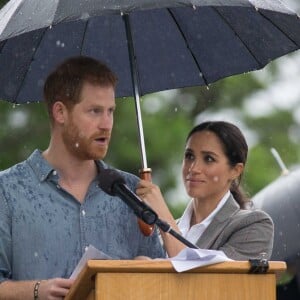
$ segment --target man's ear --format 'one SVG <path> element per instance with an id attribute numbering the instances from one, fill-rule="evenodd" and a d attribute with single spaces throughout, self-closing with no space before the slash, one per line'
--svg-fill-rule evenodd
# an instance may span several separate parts
<path id="1" fill-rule="evenodd" d="M 67 109 L 65 105 L 60 101 L 58 101 L 53 104 L 52 111 L 54 121 L 60 124 L 64 124 L 67 117 Z"/>

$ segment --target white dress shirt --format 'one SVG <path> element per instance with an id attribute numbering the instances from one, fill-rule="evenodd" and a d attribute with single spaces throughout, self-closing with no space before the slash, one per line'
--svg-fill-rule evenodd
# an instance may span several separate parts
<path id="1" fill-rule="evenodd" d="M 223 197 L 214 210 L 201 222 L 190 227 L 191 220 L 193 211 L 193 203 L 194 199 L 192 199 L 186 208 L 178 224 L 179 229 L 183 237 L 185 238 L 192 243 L 196 243 L 211 222 L 213 218 L 226 202 L 230 196 L 230 191 L 228 191 Z"/>

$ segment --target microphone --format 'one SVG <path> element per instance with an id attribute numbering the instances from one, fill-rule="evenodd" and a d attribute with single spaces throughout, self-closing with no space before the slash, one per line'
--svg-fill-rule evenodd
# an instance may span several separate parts
<path id="1" fill-rule="evenodd" d="M 143 220 L 146 224 L 151 225 L 155 224 L 158 218 L 157 214 L 147 205 L 134 193 L 130 190 L 122 176 L 116 171 L 112 169 L 101 169 L 98 175 L 98 179 L 99 181 L 98 186 L 105 192 L 110 195 L 114 196 L 118 196 L 133 210 L 137 217 Z"/>
<path id="2" fill-rule="evenodd" d="M 106 169 L 102 168 L 97 177 L 99 181 L 98 186 L 105 192 L 110 195 L 115 196 L 119 196 L 134 212 L 137 217 L 143 220 L 146 224 L 151 225 L 155 224 L 162 230 L 172 235 L 178 240 L 187 246 L 191 248 L 198 249 L 198 247 L 192 243 L 187 240 L 173 229 L 168 223 L 158 218 L 157 214 L 147 205 L 134 193 L 129 189 L 125 182 L 125 181 L 118 171 L 111 169 Z"/>

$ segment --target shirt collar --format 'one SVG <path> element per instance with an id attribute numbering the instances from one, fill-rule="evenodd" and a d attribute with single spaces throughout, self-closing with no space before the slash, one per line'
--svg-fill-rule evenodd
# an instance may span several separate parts
<path id="1" fill-rule="evenodd" d="M 30 166 L 33 170 L 40 182 L 44 181 L 52 175 L 56 178 L 58 178 L 56 171 L 48 162 L 43 156 L 41 150 L 37 149 L 27 158 L 27 161 Z M 95 162 L 97 166 L 98 170 L 109 167 L 102 161 L 97 161 L 99 160 L 95 161 Z"/>
<path id="2" fill-rule="evenodd" d="M 37 177 L 41 182 L 46 180 L 49 175 L 54 172 L 55 172 L 54 168 L 52 167 L 42 155 L 42 153 L 40 150 L 36 149 L 27 159 L 27 161 L 30 166 L 33 170 Z"/>
<path id="3" fill-rule="evenodd" d="M 189 203 L 184 212 L 178 224 L 178 226 L 181 232 L 185 232 L 189 230 L 190 228 L 190 224 L 193 211 L 193 200 L 194 202 L 193 198 Z M 227 191 L 225 195 L 222 198 L 215 209 L 201 222 L 195 225 L 201 224 L 206 228 L 208 227 L 214 217 L 220 210 L 224 205 L 230 196 L 230 191 Z"/>

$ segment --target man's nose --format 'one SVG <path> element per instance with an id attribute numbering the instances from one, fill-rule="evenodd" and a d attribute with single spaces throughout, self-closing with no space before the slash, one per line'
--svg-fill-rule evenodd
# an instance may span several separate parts
<path id="1" fill-rule="evenodd" d="M 112 129 L 113 125 L 113 114 L 112 116 L 111 112 L 104 112 L 99 119 L 99 120 L 98 124 L 99 128 Z"/>

